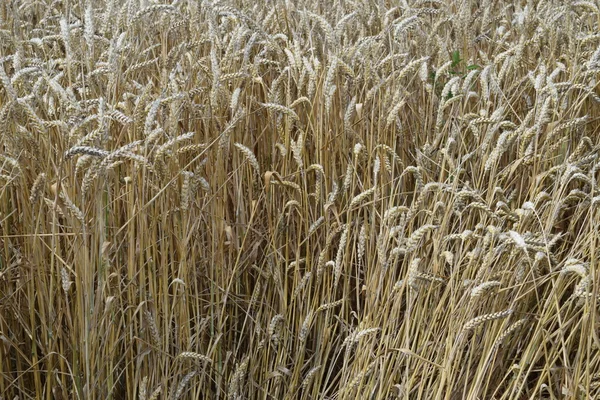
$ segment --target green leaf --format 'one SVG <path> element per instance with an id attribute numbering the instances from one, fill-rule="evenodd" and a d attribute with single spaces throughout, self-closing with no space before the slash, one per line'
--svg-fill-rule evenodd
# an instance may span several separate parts
<path id="1" fill-rule="evenodd" d="M 467 70 L 474 70 L 482 68 L 480 66 L 476 64 L 473 64 L 466 67 Z"/>
<path id="2" fill-rule="evenodd" d="M 454 67 L 458 65 L 462 60 L 460 58 L 460 52 L 457 50 L 452 52 L 452 66 Z"/>

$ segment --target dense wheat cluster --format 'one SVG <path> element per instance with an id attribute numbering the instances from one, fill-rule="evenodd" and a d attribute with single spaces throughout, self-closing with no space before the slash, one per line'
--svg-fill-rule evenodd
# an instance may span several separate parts
<path id="1" fill-rule="evenodd" d="M 344 0 L 326 1 L 176 0 L 172 2 L 145 0 L 9 0 L 0 2 L 0 399 L 591 399 L 600 397 L 600 233 L 600 123 L 600 1 L 547 0 Z"/>

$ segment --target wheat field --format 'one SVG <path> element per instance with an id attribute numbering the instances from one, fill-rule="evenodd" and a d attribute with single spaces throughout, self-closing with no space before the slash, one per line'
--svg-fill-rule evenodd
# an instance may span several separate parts
<path id="1" fill-rule="evenodd" d="M 222 0 L 0 0 L 0 399 L 450 399 L 600 399 L 600 187 L 600 0 L 520 0 Z"/>

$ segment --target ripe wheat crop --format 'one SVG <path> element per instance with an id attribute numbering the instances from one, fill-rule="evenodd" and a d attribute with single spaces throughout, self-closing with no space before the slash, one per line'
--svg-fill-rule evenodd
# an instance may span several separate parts
<path id="1" fill-rule="evenodd" d="M 600 1 L 545 0 L 347 0 L 343 1 L 157 0 L 0 0 L 0 399 L 496 399 L 600 399 L 600 187 Z"/>

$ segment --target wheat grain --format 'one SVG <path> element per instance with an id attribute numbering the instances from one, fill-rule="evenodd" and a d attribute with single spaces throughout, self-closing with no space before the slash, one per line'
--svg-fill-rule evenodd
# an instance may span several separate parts
<path id="1" fill-rule="evenodd" d="M 310 225 L 308 232 L 308 236 L 312 235 L 318 228 L 321 225 L 325 222 L 325 217 L 323 216 L 321 216 Z"/>
<path id="2" fill-rule="evenodd" d="M 68 294 L 70 288 L 73 282 L 70 279 L 68 271 L 63 267 L 62 266 L 60 270 L 61 280 L 61 284 L 62 288 L 66 295 L 67 294 Z"/>
<path id="3" fill-rule="evenodd" d="M 282 327 L 284 320 L 284 316 L 281 314 L 277 314 L 272 318 L 270 323 L 268 332 L 270 340 L 276 346 L 278 346 L 280 338 L 280 331 Z"/>
<path id="4" fill-rule="evenodd" d="M 334 302 L 323 304 L 322 305 L 318 307 L 317 312 L 325 311 L 343 304 L 344 300 L 345 299 L 341 299 Z"/>
<path id="5" fill-rule="evenodd" d="M 362 260 L 364 256 L 366 247 L 366 241 L 367 237 L 366 232 L 366 226 L 364 222 L 361 227 L 359 235 L 358 244 L 357 255 L 359 263 L 362 263 Z"/>
<path id="6" fill-rule="evenodd" d="M 373 327 L 375 328 L 371 328 L 363 329 L 361 330 L 356 332 L 354 336 L 353 341 L 356 342 L 360 341 L 363 337 L 377 333 L 382 329 L 378 327 Z"/>
<path id="7" fill-rule="evenodd" d="M 527 246 L 525 241 L 522 236 L 518 233 L 514 231 L 510 230 L 508 234 L 510 238 L 515 244 L 518 248 L 520 248 L 523 252 L 527 253 Z"/>
<path id="8" fill-rule="evenodd" d="M 250 358 L 249 356 L 246 356 L 236 367 L 235 371 L 232 375 L 229 383 L 228 392 L 228 399 L 234 400 L 241 396 L 242 384 L 246 376 Z"/>
<path id="9" fill-rule="evenodd" d="M 153 316 L 151 312 L 147 310 L 145 310 L 143 315 L 149 331 L 152 342 L 155 347 L 160 347 L 161 341 L 161 337 L 159 332 L 158 327 Z"/>
<path id="10" fill-rule="evenodd" d="M 339 280 L 341 277 L 343 260 L 346 249 L 346 245 L 348 237 L 350 230 L 350 225 L 347 225 L 342 234 L 339 243 L 335 261 L 334 278 L 334 287 L 337 287 Z"/>
<path id="11" fill-rule="evenodd" d="M 68 159 L 76 155 L 81 154 L 99 158 L 104 158 L 111 154 L 107 151 L 87 146 L 74 146 L 65 153 L 65 159 Z"/>
<path id="12" fill-rule="evenodd" d="M 64 190 L 59 191 L 59 196 L 63 202 L 65 206 L 73 215 L 76 218 L 83 224 L 85 224 L 85 220 L 83 212 L 73 203 L 67 194 Z"/>
<path id="13" fill-rule="evenodd" d="M 212 361 L 210 358 L 204 355 L 198 353 L 192 352 L 182 352 L 176 357 L 179 359 L 191 359 L 199 361 L 206 363 L 211 363 Z"/>
<path id="14" fill-rule="evenodd" d="M 140 382 L 138 399 L 141 400 L 147 400 L 147 392 L 148 376 L 144 376 L 141 383 Z"/>
<path id="15" fill-rule="evenodd" d="M 318 366 L 311 368 L 305 376 L 305 377 L 302 382 L 301 386 L 303 390 L 306 390 L 312 382 L 312 381 L 317 373 L 321 368 L 321 365 L 318 365 Z"/>
<path id="16" fill-rule="evenodd" d="M 508 317 L 513 313 L 513 309 L 508 309 L 504 311 L 478 316 L 468 321 L 463 327 L 463 331 L 469 331 L 474 329 L 484 323 L 490 321 L 498 319 L 502 319 Z"/>
<path id="17" fill-rule="evenodd" d="M 152 393 L 148 399 L 149 400 L 156 400 L 159 398 L 160 394 L 162 391 L 162 387 L 159 385 Z"/>
<path id="18" fill-rule="evenodd" d="M 471 294 L 470 295 L 472 299 L 477 298 L 481 296 L 491 289 L 497 287 L 501 285 L 501 282 L 497 281 L 489 281 L 482 283 L 477 286 L 471 290 Z"/>
<path id="19" fill-rule="evenodd" d="M 375 193 L 376 187 L 371 187 L 373 188 L 368 189 L 365 191 L 354 197 L 351 201 L 349 207 L 351 209 L 359 204 L 374 193 Z"/>
<path id="20" fill-rule="evenodd" d="M 260 103 L 260 105 L 271 111 L 278 112 L 279 112 L 287 116 L 292 118 L 294 120 L 299 120 L 299 118 L 297 114 L 290 108 L 279 104 L 273 103 Z"/>
<path id="21" fill-rule="evenodd" d="M 260 165 L 253 151 L 247 147 L 239 143 L 235 143 L 234 145 L 243 154 L 253 168 L 255 172 L 258 176 L 261 176 L 260 169 Z"/>
<path id="22" fill-rule="evenodd" d="M 582 278 L 586 278 L 589 273 L 589 268 L 587 263 L 584 263 L 574 258 L 569 258 L 571 259 L 566 260 L 564 265 L 561 271 L 561 275 L 563 275 L 572 272 L 578 274 Z"/>
<path id="23" fill-rule="evenodd" d="M 497 348 L 502 345 L 502 344 L 510 335 L 516 331 L 523 325 L 527 322 L 527 318 L 523 318 L 510 325 L 501 335 L 497 338 L 492 347 Z"/>
<path id="24" fill-rule="evenodd" d="M 371 373 L 378 361 L 379 360 L 376 360 L 372 362 L 365 368 L 349 383 L 348 387 L 350 391 L 356 390 L 361 383 L 363 379 Z"/>
<path id="25" fill-rule="evenodd" d="M 313 317 L 313 315 L 312 311 L 307 314 L 301 326 L 299 334 L 298 339 L 301 343 L 305 343 L 309 332 Z"/>
<path id="26" fill-rule="evenodd" d="M 44 188 L 46 181 L 46 173 L 40 173 L 36 178 L 31 188 L 30 193 L 31 193 L 29 199 L 30 203 L 35 204 L 42 195 L 43 197 Z"/>
<path id="27" fill-rule="evenodd" d="M 436 225 L 428 224 L 419 228 L 411 234 L 405 245 L 407 253 L 414 251 L 421 240 L 427 233 L 440 227 Z"/>
<path id="28" fill-rule="evenodd" d="M 197 373 L 196 371 L 191 371 L 183 377 L 183 378 L 178 386 L 174 396 L 174 400 L 178 400 L 182 395 L 184 391 L 186 386 L 188 383 Z"/>

